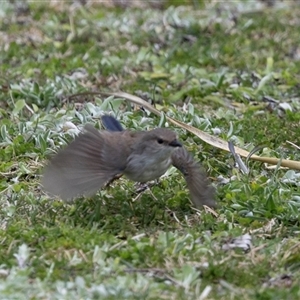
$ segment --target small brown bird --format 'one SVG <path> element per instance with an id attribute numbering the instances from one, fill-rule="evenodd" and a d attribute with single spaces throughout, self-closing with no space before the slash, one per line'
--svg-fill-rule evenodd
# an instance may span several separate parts
<path id="1" fill-rule="evenodd" d="M 214 189 L 210 184 L 204 171 L 177 139 L 176 133 L 168 129 L 160 128 L 149 131 L 135 131 L 123 130 L 122 126 L 115 118 L 106 115 L 101 118 L 107 130 L 99 131 L 90 125 L 85 125 L 85 132 L 76 137 L 65 149 L 61 150 L 53 158 L 45 169 L 42 181 L 44 188 L 50 193 L 59 196 L 63 199 L 69 199 L 81 195 L 92 195 L 103 186 L 114 179 L 124 175 L 131 180 L 142 183 L 156 179 L 163 175 L 172 164 L 183 173 L 194 205 L 199 208 L 205 205 L 212 207 L 216 206 L 214 198 Z"/>

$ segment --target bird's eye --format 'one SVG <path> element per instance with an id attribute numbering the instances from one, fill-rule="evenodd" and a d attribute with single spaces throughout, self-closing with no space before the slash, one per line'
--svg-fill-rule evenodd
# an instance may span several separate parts
<path id="1" fill-rule="evenodd" d="M 164 142 L 163 139 L 159 138 L 158 137 L 157 141 L 160 145 L 161 144 Z"/>

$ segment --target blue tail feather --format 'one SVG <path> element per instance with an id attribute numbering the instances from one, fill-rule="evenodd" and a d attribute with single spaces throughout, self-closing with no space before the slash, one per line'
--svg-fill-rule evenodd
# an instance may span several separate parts
<path id="1" fill-rule="evenodd" d="M 104 115 L 101 117 L 102 123 L 107 130 L 112 131 L 122 131 L 124 130 L 122 126 L 119 121 L 115 118 L 111 116 L 107 115 Z"/>

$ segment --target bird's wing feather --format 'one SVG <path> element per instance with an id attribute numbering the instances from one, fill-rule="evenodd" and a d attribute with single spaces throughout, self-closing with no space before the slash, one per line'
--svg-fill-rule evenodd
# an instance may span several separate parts
<path id="1" fill-rule="evenodd" d="M 121 136 L 124 132 L 100 132 L 90 125 L 86 125 L 84 133 L 80 135 L 64 149 L 57 153 L 46 168 L 43 175 L 42 183 L 45 189 L 51 194 L 58 195 L 63 199 L 67 199 L 82 195 L 92 195 L 107 182 L 113 179 L 116 175 L 120 174 L 126 162 L 115 159 L 119 156 L 119 152 L 123 150 L 119 143 L 117 149 L 112 142 L 116 140 L 122 141 Z M 111 159 L 107 159 L 107 153 Z M 112 135 L 107 138 L 108 134 Z M 123 153 L 125 157 L 128 155 Z"/>
<path id="2" fill-rule="evenodd" d="M 172 164 L 184 175 L 189 191 L 190 191 L 191 199 L 195 206 L 198 208 L 202 207 L 204 205 L 211 207 L 217 207 L 214 199 L 215 189 L 211 186 L 206 174 L 202 167 L 195 161 L 190 153 L 183 147 L 175 149 L 172 155 Z"/>

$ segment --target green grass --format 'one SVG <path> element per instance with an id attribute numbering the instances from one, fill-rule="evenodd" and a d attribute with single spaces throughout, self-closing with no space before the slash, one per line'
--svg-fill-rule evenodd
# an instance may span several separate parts
<path id="1" fill-rule="evenodd" d="M 92 91 L 124 91 L 144 98 L 169 115 L 213 135 L 217 130 L 220 137 L 248 150 L 258 147 L 260 155 L 299 160 L 299 150 L 287 141 L 299 145 L 299 107 L 300 57 L 299 51 L 300 9 L 290 1 L 279 1 L 269 7 L 258 1 L 213 2 L 207 1 L 181 1 L 165 1 L 160 10 L 150 6 L 121 8 L 96 4 L 83 6 L 65 2 L 51 5 L 45 2 L 30 2 L 27 10 L 21 11 L 16 3 L 2 2 L 0 12 L 0 299 L 273 299 L 298 299 L 300 295 L 299 214 L 299 171 L 268 167 L 261 163 L 249 161 L 249 175 L 242 174 L 235 166 L 231 155 L 205 143 L 181 129 L 169 126 L 179 134 L 181 140 L 206 169 L 216 188 L 219 207 L 216 211 L 195 211 L 191 206 L 184 179 L 172 168 L 156 185 L 136 198 L 134 183 L 122 179 L 90 198 L 81 198 L 69 204 L 47 196 L 40 184 L 42 170 L 48 158 L 74 138 L 79 130 L 69 128 L 70 121 L 80 129 L 88 122 L 100 128 L 100 115 L 112 111 L 126 128 L 134 130 L 149 129 L 168 125 L 157 116 L 136 108 L 122 100 L 90 95 L 69 96 Z M 247 233 L 251 235 L 252 247 L 245 251 L 235 246 L 230 250 L 223 249 L 237 238 Z M 280 108 L 282 104 L 290 105 L 291 111 Z"/>

